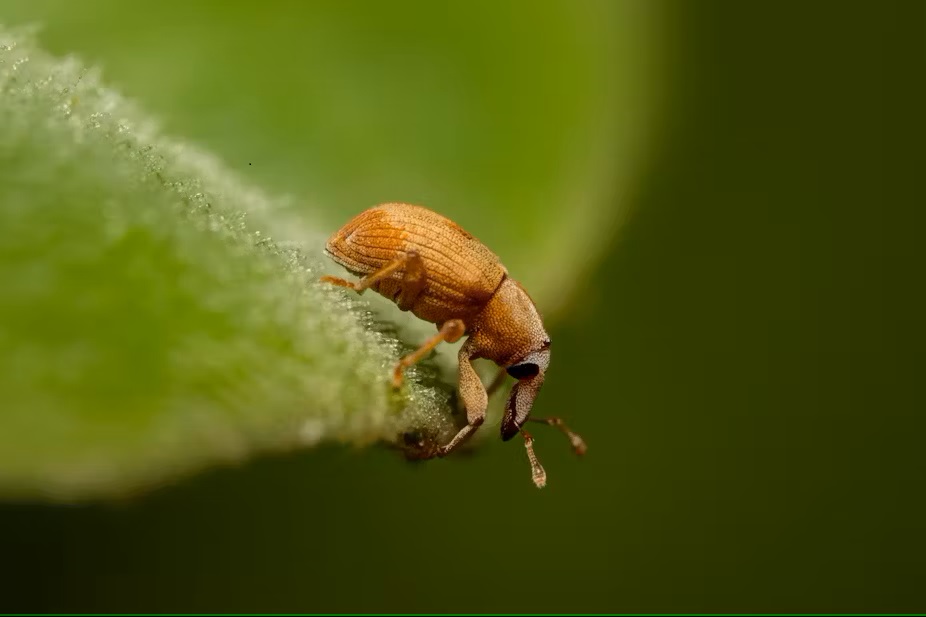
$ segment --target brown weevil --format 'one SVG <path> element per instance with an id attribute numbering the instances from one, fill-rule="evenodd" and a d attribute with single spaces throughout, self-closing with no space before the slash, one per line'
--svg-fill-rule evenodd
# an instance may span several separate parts
<path id="1" fill-rule="evenodd" d="M 393 385 L 400 388 L 404 370 L 419 361 L 442 342 L 455 343 L 465 335 L 469 337 L 459 350 L 458 389 L 466 410 L 467 425 L 436 452 L 439 457 L 448 455 L 474 433 L 485 420 L 490 391 L 503 381 L 499 378 L 487 392 L 471 361 L 481 358 L 491 360 L 501 368 L 500 377 L 506 372 L 517 380 L 508 397 L 501 425 L 501 438 L 505 442 L 522 432 L 536 486 L 543 487 L 547 477 L 533 450 L 533 437 L 522 428 L 528 420 L 555 426 L 568 437 L 577 455 L 586 452 L 585 442 L 558 418 L 531 418 L 531 409 L 549 366 L 551 342 L 535 304 L 520 283 L 511 278 L 497 255 L 454 222 L 425 207 L 402 203 L 384 203 L 368 209 L 355 216 L 327 240 L 325 254 L 361 280 L 354 282 L 327 275 L 320 280 L 362 292 L 368 288 L 394 302 L 399 308 L 436 325 L 439 332 L 423 343 L 418 349 L 400 359 L 393 370 Z"/>

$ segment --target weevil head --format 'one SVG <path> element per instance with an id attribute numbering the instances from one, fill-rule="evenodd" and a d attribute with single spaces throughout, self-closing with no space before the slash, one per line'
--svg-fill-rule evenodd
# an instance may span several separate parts
<path id="1" fill-rule="evenodd" d="M 508 441 L 520 432 L 521 428 L 528 420 L 535 400 L 542 386 L 550 360 L 550 342 L 548 338 L 541 343 L 540 347 L 530 352 L 510 365 L 506 367 L 507 373 L 518 380 L 512 388 L 508 398 L 501 426 L 501 433 L 503 441 Z"/>
<path id="2" fill-rule="evenodd" d="M 490 359 L 506 369 L 517 381 L 510 392 L 501 426 L 502 439 L 506 441 L 515 436 L 529 417 L 535 399 L 544 381 L 546 372 L 550 362 L 550 338 L 545 329 L 541 315 L 526 290 L 515 279 L 505 278 L 474 322 L 469 344 L 478 357 Z"/>

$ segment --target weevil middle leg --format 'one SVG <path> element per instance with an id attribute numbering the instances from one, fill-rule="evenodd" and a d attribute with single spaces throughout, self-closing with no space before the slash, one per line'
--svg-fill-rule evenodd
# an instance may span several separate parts
<path id="1" fill-rule="evenodd" d="M 416 350 L 400 359 L 397 363 L 394 369 L 393 380 L 393 386 L 397 388 L 401 387 L 404 369 L 413 365 L 419 361 L 439 344 L 443 342 L 450 343 L 456 343 L 465 333 L 465 325 L 461 319 L 452 319 L 443 323 L 438 333 L 431 337 L 426 341 Z"/>

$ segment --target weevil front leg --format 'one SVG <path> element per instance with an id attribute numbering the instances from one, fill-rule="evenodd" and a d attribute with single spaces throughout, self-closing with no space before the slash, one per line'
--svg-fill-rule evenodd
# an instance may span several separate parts
<path id="1" fill-rule="evenodd" d="M 363 277 L 357 282 L 352 282 L 342 278 L 328 275 L 320 277 L 321 281 L 348 288 L 360 293 L 371 287 L 377 283 L 391 277 L 397 271 L 404 268 L 400 287 L 401 291 L 395 300 L 400 309 L 404 311 L 410 310 L 425 287 L 426 278 L 424 263 L 417 251 L 409 251 L 380 269 Z"/>
<path id="2" fill-rule="evenodd" d="M 472 365 L 472 361 L 475 351 L 469 340 L 460 350 L 458 354 L 459 370 L 459 394 L 466 410 L 467 424 L 445 445 L 439 449 L 438 456 L 446 456 L 467 440 L 485 421 L 488 404 L 488 394 L 479 376 Z"/>
<path id="3" fill-rule="evenodd" d="M 403 373 L 406 368 L 411 366 L 420 361 L 423 357 L 429 353 L 439 344 L 443 342 L 450 343 L 455 343 L 462 337 L 465 332 L 465 325 L 461 319 L 452 319 L 443 323 L 438 333 L 430 338 L 416 350 L 400 359 L 397 363 L 394 369 L 393 380 L 393 386 L 397 389 L 401 386 L 403 379 Z"/>

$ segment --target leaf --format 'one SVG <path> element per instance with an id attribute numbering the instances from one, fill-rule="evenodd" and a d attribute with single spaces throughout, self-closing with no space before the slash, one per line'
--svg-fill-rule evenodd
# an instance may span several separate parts
<path id="1" fill-rule="evenodd" d="M 261 453 L 338 442 L 364 446 L 382 441 L 401 447 L 410 432 L 426 444 L 446 440 L 455 428 L 446 387 L 436 387 L 433 368 L 423 365 L 410 371 L 403 391 L 395 394 L 389 386 L 390 367 L 407 348 L 373 316 L 364 300 L 316 282 L 331 266 L 319 258 L 325 233 L 283 214 L 283 202 L 242 181 L 209 155 L 162 135 L 151 120 L 74 59 L 57 60 L 36 46 L 31 33 L 0 28 L 0 480 L 0 497 L 78 500 L 126 494 L 150 488 L 212 465 L 236 462 Z M 300 232 L 300 246 L 274 241 L 267 231 L 284 227 Z"/>
<path id="2" fill-rule="evenodd" d="M 204 144 L 241 172 L 268 186 L 300 196 L 284 204 L 301 218 L 310 217 L 331 232 L 356 213 L 383 200 L 421 203 L 453 218 L 500 255 L 513 276 L 524 283 L 552 325 L 585 299 L 588 273 L 627 215 L 661 106 L 663 5 L 643 0 L 606 0 L 505 3 L 483 0 L 454 5 L 417 0 L 382 3 L 318 2 L 230 2 L 214 5 L 173 0 L 143 4 L 98 0 L 77 3 L 47 0 L 7 0 L 4 13 L 19 21 L 41 20 L 42 40 L 54 49 L 77 50 L 105 67 L 107 78 L 140 99 L 180 134 Z M 276 229 L 275 237 L 301 239 L 302 230 Z M 383 315 L 422 332 L 420 326 L 392 313 Z M 452 365 L 453 349 L 442 350 Z"/>

